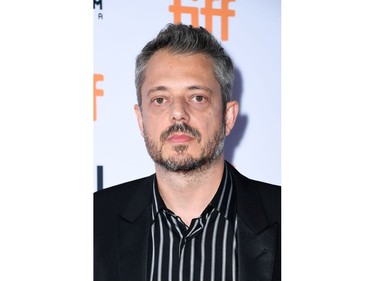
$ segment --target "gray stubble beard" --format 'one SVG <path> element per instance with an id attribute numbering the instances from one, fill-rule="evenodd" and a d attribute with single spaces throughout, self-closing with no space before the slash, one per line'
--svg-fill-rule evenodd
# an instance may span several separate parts
<path id="1" fill-rule="evenodd" d="M 194 171 L 203 170 L 211 166 L 222 154 L 224 149 L 225 137 L 225 123 L 223 118 L 222 124 L 219 130 L 215 134 L 202 149 L 201 155 L 196 158 L 190 155 L 185 155 L 183 159 L 176 159 L 180 156 L 171 156 L 165 159 L 162 155 L 162 149 L 164 145 L 164 141 L 159 149 L 157 146 L 149 137 L 146 130 L 144 132 L 144 138 L 147 150 L 150 156 L 155 163 L 163 167 L 169 171 L 186 174 Z M 188 149 L 188 145 L 177 145 L 173 147 L 177 154 L 182 156 Z"/>

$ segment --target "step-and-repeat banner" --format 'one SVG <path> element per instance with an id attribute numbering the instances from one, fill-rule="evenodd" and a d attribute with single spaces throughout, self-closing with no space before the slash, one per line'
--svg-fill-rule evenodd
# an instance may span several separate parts
<path id="1" fill-rule="evenodd" d="M 280 47 L 281 43 L 280 30 L 280 0 L 141 0 L 133 1 L 93 0 L 94 18 L 94 157 L 95 183 L 94 190 L 104 188 L 154 173 L 154 165 L 146 150 L 143 139 L 139 131 L 133 107 L 136 102 L 136 92 L 134 82 L 134 74 L 135 58 L 147 42 L 154 38 L 167 23 L 178 22 L 205 27 L 215 35 L 231 57 L 235 66 L 235 82 L 233 96 L 240 104 L 240 110 L 235 127 L 226 141 L 225 150 L 226 159 L 230 162 L 242 173 L 250 178 L 275 184 L 281 184 L 281 140 Z"/>

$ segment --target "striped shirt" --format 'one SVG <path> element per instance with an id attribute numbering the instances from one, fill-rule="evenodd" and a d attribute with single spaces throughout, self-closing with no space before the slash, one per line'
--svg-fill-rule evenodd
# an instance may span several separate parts
<path id="1" fill-rule="evenodd" d="M 148 281 L 199 281 L 218 280 L 233 281 L 237 280 L 237 258 L 236 235 L 237 223 L 235 209 L 235 196 L 231 176 L 226 166 L 225 167 L 222 180 L 218 190 L 211 202 L 203 212 L 199 218 L 193 219 L 189 227 L 176 215 L 166 207 L 158 191 L 156 180 L 154 180 L 153 191 L 151 231 L 148 254 Z"/>

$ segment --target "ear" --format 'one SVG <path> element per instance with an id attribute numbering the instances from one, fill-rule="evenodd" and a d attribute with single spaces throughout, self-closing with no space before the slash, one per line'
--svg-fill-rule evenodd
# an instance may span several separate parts
<path id="1" fill-rule="evenodd" d="M 134 104 L 134 109 L 137 119 L 138 124 L 142 137 L 144 137 L 144 133 L 143 122 L 142 112 L 140 107 L 137 103 L 135 106 Z"/>
<path id="2" fill-rule="evenodd" d="M 239 110 L 239 105 L 237 101 L 231 101 L 227 103 L 226 110 L 225 119 L 226 129 L 225 133 L 227 137 L 228 136 L 234 126 Z"/>

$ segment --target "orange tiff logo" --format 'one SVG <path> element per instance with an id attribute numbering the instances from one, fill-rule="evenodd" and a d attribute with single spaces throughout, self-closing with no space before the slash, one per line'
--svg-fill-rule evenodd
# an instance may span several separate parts
<path id="1" fill-rule="evenodd" d="M 102 81 L 104 80 L 104 76 L 101 74 L 94 74 L 94 82 L 93 86 L 94 92 L 94 107 L 93 111 L 94 115 L 94 121 L 96 121 L 97 117 L 97 100 L 96 98 L 100 96 L 104 96 L 104 92 L 102 89 L 98 89 L 97 86 L 97 82 Z"/>
<path id="2" fill-rule="evenodd" d="M 210 32 L 212 32 L 212 22 L 213 16 L 221 16 L 221 40 L 226 41 L 228 40 L 228 25 L 229 17 L 235 16 L 235 11 L 229 9 L 229 2 L 234 2 L 237 0 L 221 0 L 221 8 L 213 8 L 212 4 L 214 0 L 205 0 L 205 7 L 200 9 L 200 13 L 205 16 L 205 28 Z M 191 14 L 191 24 L 195 27 L 199 27 L 199 8 L 195 7 L 187 6 L 181 6 L 181 0 L 174 0 L 172 5 L 169 6 L 169 11 L 174 14 L 174 23 L 178 23 L 181 22 L 181 14 Z"/>

